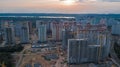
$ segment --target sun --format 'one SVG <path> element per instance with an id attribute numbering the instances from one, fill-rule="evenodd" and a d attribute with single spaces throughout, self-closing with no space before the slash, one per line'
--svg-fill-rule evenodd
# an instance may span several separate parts
<path id="1" fill-rule="evenodd" d="M 77 1 L 73 0 L 65 0 L 62 2 L 66 5 L 72 5 Z"/>

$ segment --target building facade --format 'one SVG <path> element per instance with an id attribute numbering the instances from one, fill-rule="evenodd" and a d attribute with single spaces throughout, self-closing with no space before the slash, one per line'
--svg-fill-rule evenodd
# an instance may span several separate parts
<path id="1" fill-rule="evenodd" d="M 68 43 L 68 39 L 70 39 L 74 37 L 72 34 L 72 30 L 64 29 L 62 29 L 62 48 L 65 50 L 67 50 Z"/>
<path id="2" fill-rule="evenodd" d="M 29 29 L 28 22 L 23 22 L 22 25 L 20 33 L 20 39 L 21 43 L 29 43 L 30 41 Z"/>
<path id="3" fill-rule="evenodd" d="M 103 42 L 101 38 L 100 42 L 101 40 L 101 44 L 95 45 L 97 44 L 89 44 L 89 40 L 86 38 L 83 39 L 69 39 L 68 42 L 68 63 L 70 64 L 74 64 L 87 63 L 91 62 L 96 63 L 103 61 L 108 58 L 108 57 L 110 50 L 110 44 L 106 42 L 107 41 L 105 37 L 105 40 L 103 39 L 104 40 Z"/>
<path id="4" fill-rule="evenodd" d="M 4 31 L 5 31 L 5 40 L 7 45 L 10 45 L 15 43 L 15 39 L 14 28 L 12 27 L 6 27 Z"/>
<path id="5" fill-rule="evenodd" d="M 58 41 L 62 40 L 62 24 L 57 22 L 53 22 L 52 24 L 51 22 L 52 32 L 52 36 L 53 40 Z"/>
<path id="6" fill-rule="evenodd" d="M 120 24 L 114 24 L 116 25 L 112 25 L 112 34 L 115 35 L 120 35 Z"/>
<path id="7" fill-rule="evenodd" d="M 47 41 L 47 33 L 46 24 L 43 22 L 38 21 L 36 22 L 37 26 L 36 24 L 38 32 L 38 42 L 42 43 Z"/>

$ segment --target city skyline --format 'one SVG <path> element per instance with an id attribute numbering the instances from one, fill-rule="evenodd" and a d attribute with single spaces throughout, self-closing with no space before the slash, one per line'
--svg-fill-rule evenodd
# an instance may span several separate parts
<path id="1" fill-rule="evenodd" d="M 2 63 L 0 66 L 13 67 L 14 64 L 14 67 L 52 67 L 114 67 L 120 67 L 119 62 L 120 57 L 118 52 L 120 51 L 120 24 L 119 19 L 120 15 L 105 15 L 101 14 L 101 15 L 96 14 L 86 15 L 76 14 L 79 16 L 74 18 L 69 18 L 70 15 L 66 14 L 63 14 L 63 17 L 55 18 L 56 17 L 53 18 L 52 16 L 57 16 L 53 14 L 49 16 L 51 16 L 51 17 L 47 18 L 45 17 L 41 18 L 40 16 L 36 16 L 33 14 L 28 14 L 25 16 L 21 16 L 19 17 L 15 15 L 17 14 L 10 14 L 14 16 L 9 16 L 6 14 L 5 16 L 1 16 L 0 21 L 0 63 Z M 61 17 L 61 14 L 56 15 Z M 64 16 L 69 16 L 65 19 Z M 42 14 L 45 15 L 47 14 Z"/>
<path id="2" fill-rule="evenodd" d="M 118 9 L 120 6 L 120 1 L 116 0 L 68 0 L 70 1 L 66 0 L 43 0 L 45 1 L 41 0 L 43 1 L 39 0 L 24 0 L 26 1 L 22 0 L 17 1 L 15 0 L 0 0 L 0 13 L 65 13 L 72 14 L 70 13 L 83 14 L 95 13 L 100 14 L 107 14 L 109 13 L 118 14 L 120 13 L 120 9 Z"/>
<path id="3" fill-rule="evenodd" d="M 0 0 L 0 67 L 120 67 L 120 8 L 120 0 Z"/>

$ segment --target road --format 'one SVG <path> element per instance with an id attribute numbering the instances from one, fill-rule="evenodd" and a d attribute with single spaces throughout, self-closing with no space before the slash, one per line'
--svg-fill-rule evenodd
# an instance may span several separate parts
<path id="1" fill-rule="evenodd" d="M 19 67 L 21 62 L 23 58 L 23 52 L 26 50 L 24 49 L 20 54 L 16 54 L 20 56 L 20 58 L 16 65 L 16 67 Z"/>
<path id="2" fill-rule="evenodd" d="M 120 61 L 116 54 L 114 50 L 114 41 L 112 41 L 110 54 L 112 58 L 110 59 L 119 67 L 120 67 Z"/>
<path id="3" fill-rule="evenodd" d="M 119 67 L 120 67 L 120 66 L 116 61 L 116 59 L 115 61 L 112 57 L 111 60 Z"/>
<path id="4" fill-rule="evenodd" d="M 16 67 L 19 67 L 23 59 L 24 54 L 23 54 L 25 50 L 29 49 L 31 47 L 26 47 L 28 48 L 24 48 L 19 54 L 15 54 L 20 56 L 20 58 L 18 62 L 17 61 Z M 13 54 L 11 55 L 16 55 L 14 54 Z"/>
<path id="5" fill-rule="evenodd" d="M 20 58 L 16 65 L 16 67 L 19 67 L 22 61 L 24 56 L 35 56 L 41 54 L 39 55 L 43 54 L 47 54 L 56 53 L 54 51 L 48 52 L 44 52 L 34 53 L 24 54 L 24 51 L 30 48 L 26 48 L 23 50 L 18 54 L 11 54 L 14 55 L 20 56 Z"/>
<path id="6" fill-rule="evenodd" d="M 59 57 L 59 61 L 58 59 L 55 65 L 55 67 L 62 67 L 61 61 L 62 63 L 62 57 Z"/>
<path id="7" fill-rule="evenodd" d="M 1 45 L 0 46 L 0 47 L 4 47 L 4 46 L 6 42 L 4 40 Z"/>

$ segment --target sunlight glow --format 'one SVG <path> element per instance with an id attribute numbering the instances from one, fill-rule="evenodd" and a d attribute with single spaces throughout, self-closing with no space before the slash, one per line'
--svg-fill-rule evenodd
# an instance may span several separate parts
<path id="1" fill-rule="evenodd" d="M 77 1 L 73 0 L 65 0 L 62 2 L 66 5 L 72 5 Z"/>

